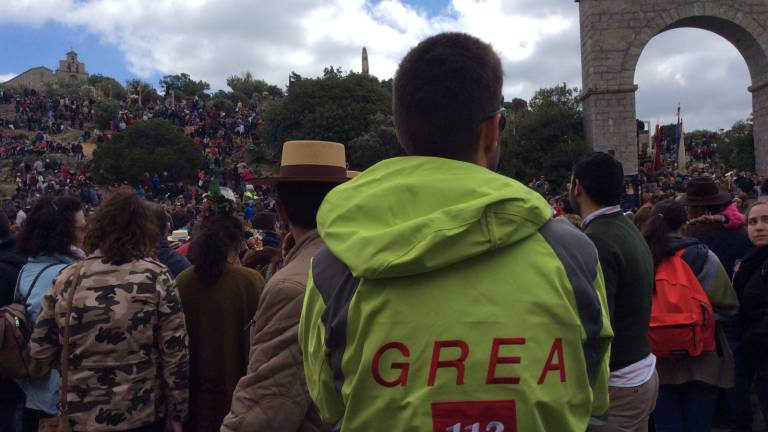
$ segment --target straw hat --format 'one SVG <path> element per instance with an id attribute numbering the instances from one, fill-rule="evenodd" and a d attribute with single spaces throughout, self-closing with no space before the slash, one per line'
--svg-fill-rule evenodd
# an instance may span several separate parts
<path id="1" fill-rule="evenodd" d="M 288 141 L 283 144 L 282 157 L 278 176 L 254 178 L 253 183 L 265 183 L 272 184 L 291 181 L 342 183 L 356 176 L 359 172 L 347 170 L 347 164 L 344 145 L 339 143 L 323 141 Z"/>

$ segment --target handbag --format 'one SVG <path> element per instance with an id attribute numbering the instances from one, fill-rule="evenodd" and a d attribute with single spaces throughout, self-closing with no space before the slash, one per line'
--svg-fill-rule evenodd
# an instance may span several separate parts
<path id="1" fill-rule="evenodd" d="M 72 306 L 74 295 L 80 280 L 80 274 L 83 264 L 82 260 L 75 267 L 71 286 L 67 298 L 67 304 L 63 337 L 63 343 L 61 356 L 60 379 L 60 393 L 59 412 L 56 416 L 40 420 L 38 426 L 38 432 L 71 432 L 67 408 L 68 374 L 68 368 L 70 329 L 70 323 Z"/>

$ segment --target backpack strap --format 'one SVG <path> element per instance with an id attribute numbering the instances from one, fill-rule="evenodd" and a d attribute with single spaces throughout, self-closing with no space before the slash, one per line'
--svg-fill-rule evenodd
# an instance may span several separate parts
<path id="1" fill-rule="evenodd" d="M 24 297 L 25 301 L 30 295 L 32 290 L 39 279 L 44 272 L 50 268 L 56 265 L 66 265 L 62 263 L 52 263 L 47 265 L 36 275 L 31 284 Z M 20 287 L 19 283 L 21 278 L 21 270 L 19 276 L 17 280 L 17 292 Z"/>
<path id="2" fill-rule="evenodd" d="M 65 432 L 70 432 L 69 418 L 68 415 L 67 399 L 69 371 L 70 339 L 70 321 L 72 313 L 73 298 L 80 281 L 81 275 L 81 270 L 85 262 L 81 261 L 75 265 L 70 289 L 67 294 L 66 313 L 63 331 L 63 338 L 60 365 L 60 377 L 59 426 L 58 431 Z"/>

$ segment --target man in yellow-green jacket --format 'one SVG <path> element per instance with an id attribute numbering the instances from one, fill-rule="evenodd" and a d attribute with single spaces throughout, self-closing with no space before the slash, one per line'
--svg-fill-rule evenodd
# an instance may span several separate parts
<path id="1" fill-rule="evenodd" d="M 499 158 L 499 137 L 507 119 L 499 105 L 503 75 L 500 60 L 489 45 L 467 34 L 445 33 L 423 40 L 402 60 L 394 81 L 394 114 L 398 137 L 408 156 L 382 161 L 328 194 L 318 213 L 318 230 L 326 246 L 314 256 L 304 302 L 299 334 L 308 388 L 324 420 L 340 431 L 438 431 L 442 432 L 581 431 L 607 413 L 608 401 L 607 384 L 611 331 L 602 277 L 594 244 L 564 220 L 552 220 L 552 210 L 541 196 L 514 180 L 495 173 Z"/>

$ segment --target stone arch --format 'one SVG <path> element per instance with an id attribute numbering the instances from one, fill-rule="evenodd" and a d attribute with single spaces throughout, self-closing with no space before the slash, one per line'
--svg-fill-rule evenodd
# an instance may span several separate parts
<path id="1" fill-rule="evenodd" d="M 627 174 L 637 173 L 637 155 L 635 131 L 635 93 L 638 87 L 634 82 L 636 67 L 644 48 L 656 35 L 672 29 L 687 27 L 710 31 L 728 40 L 739 52 L 747 64 L 752 83 L 748 90 L 753 93 L 753 110 L 757 170 L 768 175 L 768 3 L 763 0 L 709 0 L 703 1 L 681 0 L 580 0 L 583 91 L 582 96 L 585 114 L 585 128 L 587 139 L 596 150 L 613 150 L 624 165 Z"/>

